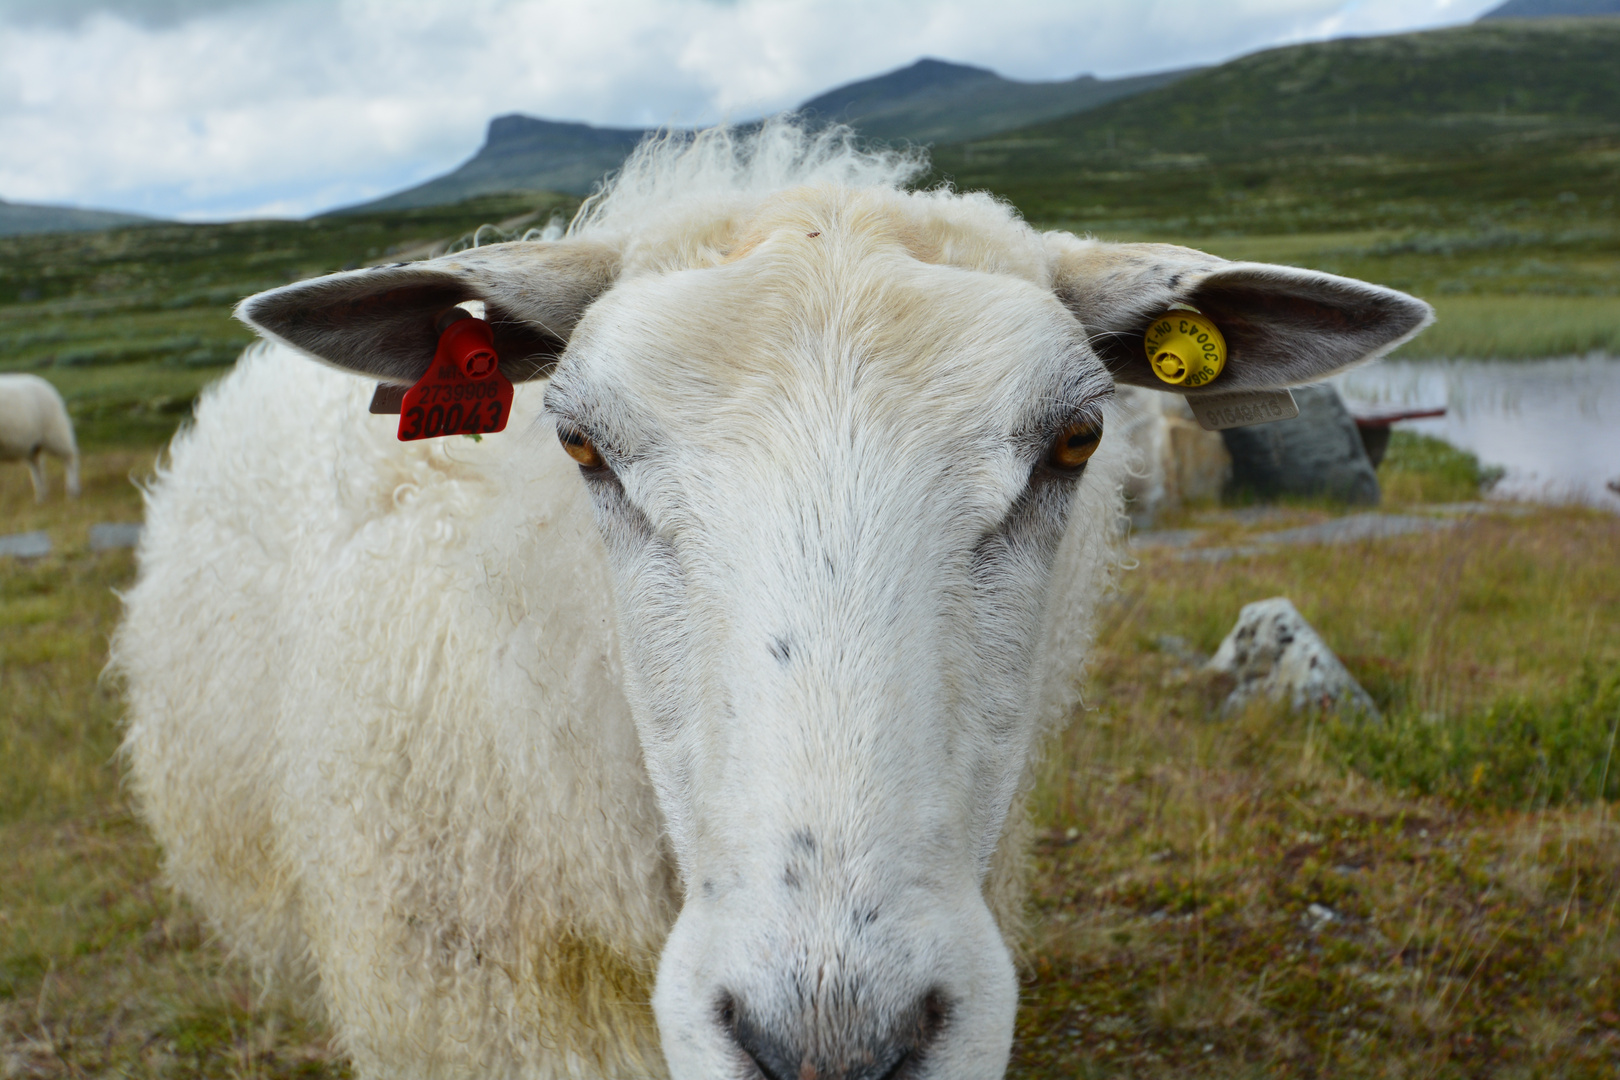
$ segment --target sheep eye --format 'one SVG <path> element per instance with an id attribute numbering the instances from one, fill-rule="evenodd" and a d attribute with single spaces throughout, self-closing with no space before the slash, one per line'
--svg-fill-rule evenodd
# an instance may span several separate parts
<path id="1" fill-rule="evenodd" d="M 565 452 L 582 467 L 588 469 L 596 469 L 604 467 L 605 461 L 594 445 L 587 439 L 583 432 L 571 426 L 559 425 L 557 429 L 558 438 Z"/>
<path id="2" fill-rule="evenodd" d="M 1050 466 L 1061 471 L 1074 471 L 1083 467 L 1098 447 L 1102 433 L 1102 424 L 1100 420 L 1083 419 L 1070 424 L 1055 439 L 1048 450 L 1047 461 Z"/>

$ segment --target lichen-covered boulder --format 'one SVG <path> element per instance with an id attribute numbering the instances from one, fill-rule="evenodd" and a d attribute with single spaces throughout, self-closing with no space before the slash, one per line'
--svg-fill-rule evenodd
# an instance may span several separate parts
<path id="1" fill-rule="evenodd" d="M 1209 662 L 1208 669 L 1231 676 L 1237 683 L 1223 704 L 1223 712 L 1235 711 L 1258 697 L 1287 701 L 1292 709 L 1320 708 L 1329 711 L 1357 712 L 1373 717 L 1380 715 L 1372 699 L 1285 596 L 1249 603 L 1242 609 L 1237 623 Z"/>

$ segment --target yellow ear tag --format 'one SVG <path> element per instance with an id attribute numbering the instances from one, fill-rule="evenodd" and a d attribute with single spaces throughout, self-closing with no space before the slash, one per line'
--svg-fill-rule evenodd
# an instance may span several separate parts
<path id="1" fill-rule="evenodd" d="M 1214 323 L 1194 309 L 1177 304 L 1151 324 L 1145 337 L 1146 354 L 1154 374 L 1165 383 L 1195 388 L 1211 383 L 1224 369 L 1227 353 L 1224 337 Z"/>

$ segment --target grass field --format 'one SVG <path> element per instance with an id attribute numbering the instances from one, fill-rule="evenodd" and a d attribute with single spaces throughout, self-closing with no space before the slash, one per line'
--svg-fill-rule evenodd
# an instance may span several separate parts
<path id="1" fill-rule="evenodd" d="M 1106 605 L 1088 705 L 1054 747 L 1037 791 L 1033 923 L 1013 1077 L 1612 1077 L 1620 1067 L 1620 831 L 1614 819 L 1615 772 L 1603 773 L 1620 714 L 1619 519 L 1598 513 L 1544 509 L 1474 516 L 1446 531 L 1374 543 L 1293 549 L 1215 564 L 1177 562 L 1170 551 L 1146 550 Z M 92 554 L 85 539 L 91 522 L 139 520 L 139 496 L 128 479 L 150 470 L 154 448 L 91 453 L 82 500 L 35 506 L 23 468 L 0 470 L 0 517 L 12 530 L 47 529 L 57 552 L 33 563 L 0 558 L 0 1077 L 313 1077 L 346 1075 L 319 1023 L 259 989 L 158 877 L 158 853 L 135 819 L 119 783 L 117 690 L 96 681 L 133 563 L 127 552 Z M 1220 685 L 1197 670 L 1248 600 L 1289 595 L 1377 699 L 1389 722 L 1372 728 L 1264 710 L 1219 720 Z M 1455 453 L 1403 436 L 1380 471 L 1389 499 L 1418 507 L 1474 495 L 1472 465 Z M 1332 510 L 1301 504 L 1258 527 L 1209 507 L 1179 520 L 1227 544 L 1249 529 L 1326 518 Z"/>

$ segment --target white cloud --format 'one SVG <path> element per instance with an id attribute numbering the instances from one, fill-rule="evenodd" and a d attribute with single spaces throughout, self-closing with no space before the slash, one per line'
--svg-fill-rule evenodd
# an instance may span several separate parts
<path id="1" fill-rule="evenodd" d="M 77 203 L 193 217 L 304 213 L 386 192 L 446 171 L 478 149 L 487 119 L 507 111 L 625 126 L 741 119 L 790 106 L 835 85 L 888 70 L 928 55 L 987 66 L 1013 78 L 1052 79 L 1090 72 L 1106 77 L 1216 61 L 1269 45 L 1348 34 L 1386 32 L 1464 21 L 1493 5 L 1491 0 L 1154 0 L 1131 3 L 1076 0 L 735 0 L 174 0 L 0 0 L 0 196 L 10 200 Z"/>

